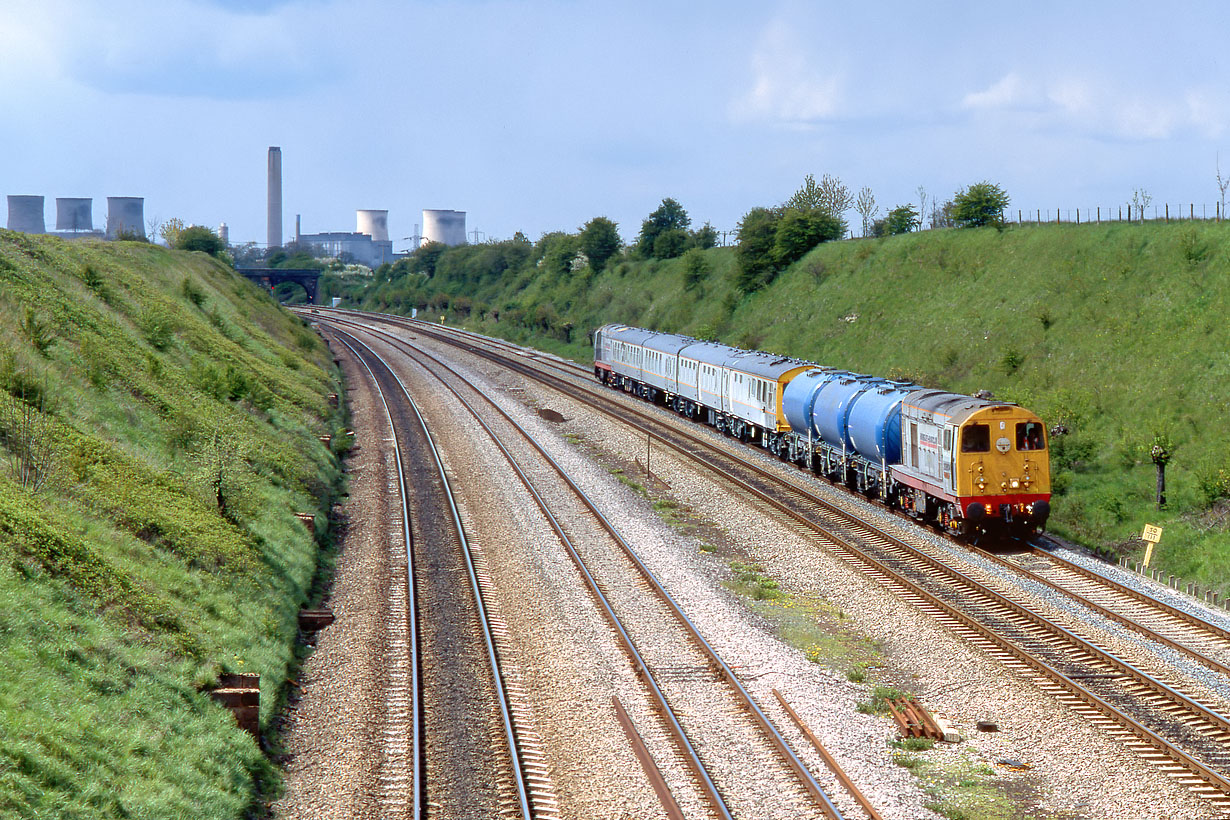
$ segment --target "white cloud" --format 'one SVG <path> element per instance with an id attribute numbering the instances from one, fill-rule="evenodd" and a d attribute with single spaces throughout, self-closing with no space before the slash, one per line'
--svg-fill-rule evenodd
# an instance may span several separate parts
<path id="1" fill-rule="evenodd" d="M 962 107 L 970 109 L 1021 109 L 1037 107 L 1045 98 L 1036 84 L 1029 82 L 1013 71 L 984 90 L 967 94 L 962 101 Z"/>
<path id="2" fill-rule="evenodd" d="M 236 12 L 201 0 L 168 0 L 156 3 L 139 0 L 116 0 L 104 3 L 45 0 L 32 10 L 9 8 L 0 0 L 0 45 L 7 56 L 0 68 L 0 79 L 21 71 L 7 57 L 22 54 L 23 62 L 39 57 L 41 82 L 63 80 L 104 93 L 230 99 L 282 97 L 320 84 L 341 65 L 333 29 L 323 19 L 327 6 L 303 8 L 277 7 L 255 14 L 251 8 Z"/>
<path id="3" fill-rule="evenodd" d="M 1153 93 L 1140 87 L 1124 88 L 1106 80 L 1086 79 L 1052 81 L 1030 78 L 1011 72 L 986 88 L 966 95 L 960 106 L 983 117 L 1023 119 L 1029 126 L 1052 129 L 1065 129 L 1097 137 L 1125 140 L 1157 141 L 1179 136 L 1186 132 L 1198 132 L 1203 136 L 1215 137 L 1226 131 L 1230 121 L 1230 98 L 1223 92 L 1197 88 L 1165 93 Z"/>
<path id="4" fill-rule="evenodd" d="M 844 80 L 842 71 L 831 66 L 823 67 L 816 65 L 794 31 L 783 22 L 778 20 L 770 23 L 762 33 L 751 56 L 752 83 L 750 89 L 735 99 L 730 106 L 731 117 L 739 121 L 765 121 L 778 124 L 805 125 L 834 117 L 842 109 Z"/>

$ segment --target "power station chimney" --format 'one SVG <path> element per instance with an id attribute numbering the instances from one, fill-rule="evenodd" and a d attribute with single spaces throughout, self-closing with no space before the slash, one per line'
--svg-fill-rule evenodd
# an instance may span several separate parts
<path id="1" fill-rule="evenodd" d="M 282 161 L 280 147 L 270 147 L 268 151 L 268 212 L 267 216 L 268 226 L 267 245 L 269 249 L 282 246 Z"/>

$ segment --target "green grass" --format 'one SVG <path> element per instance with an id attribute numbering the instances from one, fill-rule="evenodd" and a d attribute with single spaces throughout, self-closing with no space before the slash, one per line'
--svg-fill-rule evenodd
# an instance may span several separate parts
<path id="1" fill-rule="evenodd" d="M 316 438 L 342 423 L 324 397 L 339 390 L 328 352 L 315 335 L 245 280 L 210 258 L 136 243 L 77 243 L 0 231 L 0 551 L 0 658 L 0 816 L 129 817 L 243 817 L 277 791 L 278 774 L 231 716 L 198 691 L 224 671 L 255 671 L 262 676 L 262 723 L 267 729 L 294 663 L 297 609 L 320 590 L 319 544 L 294 517 L 295 511 L 314 511 L 322 522 L 341 481 L 338 460 Z M 9 459 L 20 440 L 11 421 L 33 405 L 38 438 L 53 451 L 46 485 L 36 492 L 17 483 Z"/>
<path id="2" fill-rule="evenodd" d="M 1160 523 L 1166 531 L 1154 560 L 1167 571 L 1202 584 L 1223 585 L 1230 577 L 1230 536 L 1222 516 L 1209 516 L 1209 506 L 1230 490 L 1230 402 L 1226 400 L 1230 360 L 1230 223 L 1116 223 L 931 231 L 883 239 L 831 243 L 817 248 L 756 294 L 743 295 L 734 288 L 735 260 L 732 248 L 705 251 L 711 272 L 697 286 L 687 288 L 680 261 L 613 260 L 603 272 L 554 273 L 538 267 L 529 248 L 523 265 L 492 276 L 483 265 L 494 250 L 480 245 L 450 253 L 433 279 L 411 276 L 346 290 L 356 304 L 397 311 L 426 304 L 479 330 L 585 361 L 591 356 L 586 335 L 601 323 L 617 321 L 700 336 L 967 393 L 983 389 L 1031 407 L 1051 425 L 1062 423 L 1072 432 L 1051 453 L 1057 488 L 1050 527 L 1062 536 L 1139 559 L 1143 549 L 1137 538 L 1145 523 Z M 1154 470 L 1147 449 L 1159 435 L 1173 442 L 1166 511 L 1153 504 Z"/>
<path id="3" fill-rule="evenodd" d="M 999 779 L 990 767 L 975 760 L 969 750 L 955 756 L 933 756 L 921 751 L 914 753 L 894 753 L 894 762 L 907 768 L 919 779 L 928 796 L 925 807 L 950 820 L 1008 820 L 1015 817 L 1028 816 L 1017 803 L 1023 796 L 1007 782 Z"/>

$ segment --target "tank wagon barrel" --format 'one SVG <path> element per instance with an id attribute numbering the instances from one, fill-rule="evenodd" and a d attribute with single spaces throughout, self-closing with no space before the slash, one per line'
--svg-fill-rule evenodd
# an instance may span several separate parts
<path id="1" fill-rule="evenodd" d="M 594 332 L 595 376 L 603 383 L 672 409 L 686 417 L 712 425 L 720 432 L 763 447 L 772 454 L 960 534 L 1003 527 L 1027 530 L 1043 527 L 1049 514 L 1049 463 L 1046 456 L 1046 432 L 1038 416 L 1013 404 L 984 400 L 757 351 L 748 351 L 677 335 L 612 324 Z"/>

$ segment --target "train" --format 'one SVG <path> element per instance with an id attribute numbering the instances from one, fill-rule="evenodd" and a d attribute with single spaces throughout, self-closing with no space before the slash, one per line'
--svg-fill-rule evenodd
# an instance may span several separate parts
<path id="1" fill-rule="evenodd" d="M 788 357 L 619 324 L 606 324 L 593 333 L 595 379 L 761 448 L 778 457 L 963 538 L 996 532 L 1024 537 L 1044 529 L 1050 512 L 1050 472 L 1047 429 L 1039 417 L 1018 404 L 926 388 L 913 383 L 856 373 Z"/>

